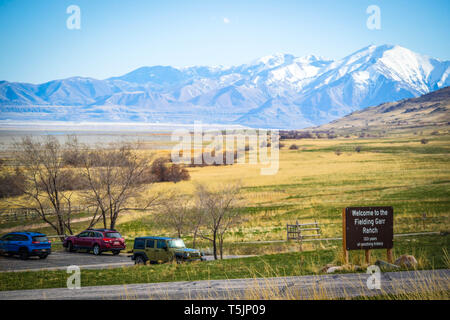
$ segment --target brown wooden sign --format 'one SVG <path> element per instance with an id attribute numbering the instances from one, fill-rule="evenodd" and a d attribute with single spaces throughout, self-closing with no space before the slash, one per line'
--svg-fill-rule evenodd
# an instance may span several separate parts
<path id="1" fill-rule="evenodd" d="M 393 246 L 393 207 L 349 207 L 344 209 L 343 216 L 343 245 L 345 250 L 359 250 L 382 249 L 391 249 Z"/>

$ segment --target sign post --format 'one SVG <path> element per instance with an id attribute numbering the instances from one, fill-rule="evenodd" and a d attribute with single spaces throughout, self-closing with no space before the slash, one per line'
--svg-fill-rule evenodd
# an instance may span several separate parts
<path id="1" fill-rule="evenodd" d="M 393 207 L 348 207 L 343 210 L 343 252 L 345 264 L 348 264 L 348 250 L 365 250 L 365 263 L 370 264 L 371 249 L 387 249 L 387 258 L 388 262 L 392 263 L 393 233 Z"/>

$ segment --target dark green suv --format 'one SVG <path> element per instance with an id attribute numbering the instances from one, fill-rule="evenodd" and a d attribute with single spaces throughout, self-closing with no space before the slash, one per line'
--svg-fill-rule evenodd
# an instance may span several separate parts
<path id="1" fill-rule="evenodd" d="M 139 237 L 134 240 L 134 245 L 132 258 L 135 262 L 135 264 L 145 264 L 149 261 L 151 263 L 161 263 L 173 261 L 180 262 L 187 261 L 204 260 L 203 255 L 199 250 L 186 248 L 186 247 L 182 239 L 177 238 L 159 237 Z"/>

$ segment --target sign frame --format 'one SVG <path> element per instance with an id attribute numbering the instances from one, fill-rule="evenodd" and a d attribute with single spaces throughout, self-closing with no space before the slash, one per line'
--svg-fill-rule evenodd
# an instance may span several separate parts
<path id="1" fill-rule="evenodd" d="M 349 258 L 349 250 L 365 250 L 365 260 L 368 265 L 370 262 L 370 250 L 375 249 L 387 249 L 387 259 L 389 263 L 392 263 L 393 234 L 393 219 L 394 211 L 392 206 L 374 206 L 372 207 L 347 207 L 342 209 L 343 231 L 343 257 L 346 264 L 348 264 Z M 377 235 L 376 240 L 379 235 L 384 236 L 382 245 L 374 245 L 370 248 L 363 249 L 365 248 L 355 246 L 355 238 L 360 238 L 363 236 L 358 232 L 361 232 L 357 226 L 354 231 L 346 224 L 351 221 L 347 216 L 351 210 L 357 210 L 374 213 L 371 217 L 375 216 L 375 212 L 381 213 L 388 212 L 380 217 L 386 220 L 382 224 L 376 226 L 381 228 L 381 232 L 376 231 Z M 371 221 L 367 218 L 364 222 L 372 222 L 372 226 L 375 220 Z M 348 234 L 353 233 L 350 238 Z"/>

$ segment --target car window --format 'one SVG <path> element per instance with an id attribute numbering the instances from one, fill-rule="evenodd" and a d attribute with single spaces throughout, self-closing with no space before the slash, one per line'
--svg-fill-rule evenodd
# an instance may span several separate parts
<path id="1" fill-rule="evenodd" d="M 25 235 L 21 235 L 17 234 L 16 236 L 15 234 L 12 240 L 13 241 L 27 241 L 29 240 L 27 236 Z"/>
<path id="2" fill-rule="evenodd" d="M 96 232 L 95 235 L 96 238 L 103 238 L 103 234 L 99 232 Z"/>
<path id="3" fill-rule="evenodd" d="M 136 239 L 134 243 L 134 249 L 144 249 L 145 247 L 145 240 L 143 239 Z"/>
<path id="4" fill-rule="evenodd" d="M 89 232 L 88 237 L 95 237 L 93 238 L 97 237 L 96 234 L 96 232 Z"/>
<path id="5" fill-rule="evenodd" d="M 157 248 L 163 248 L 167 247 L 165 240 L 157 240 Z"/>
<path id="6" fill-rule="evenodd" d="M 168 247 L 171 248 L 184 248 L 186 247 L 183 240 L 181 239 L 174 239 L 176 240 L 172 240 L 168 241 Z"/>
<path id="7" fill-rule="evenodd" d="M 80 233 L 78 237 L 88 237 L 89 232 L 88 234 L 88 232 L 83 232 L 81 233 Z"/>
<path id="8" fill-rule="evenodd" d="M 148 248 L 154 248 L 155 243 L 153 242 L 156 242 L 152 239 L 148 240 L 147 239 L 146 246 Z"/>
<path id="9" fill-rule="evenodd" d="M 121 237 L 120 233 L 116 232 L 108 232 L 107 234 L 106 232 L 106 237 L 109 238 L 121 238 Z"/>
<path id="10" fill-rule="evenodd" d="M 47 242 L 49 241 L 47 237 L 45 236 L 33 236 L 32 239 L 32 241 L 37 242 Z"/>
<path id="11" fill-rule="evenodd" d="M 12 241 L 12 240 L 14 237 L 14 235 L 10 234 L 6 234 L 8 235 L 3 236 L 2 240 L 5 241 Z"/>

